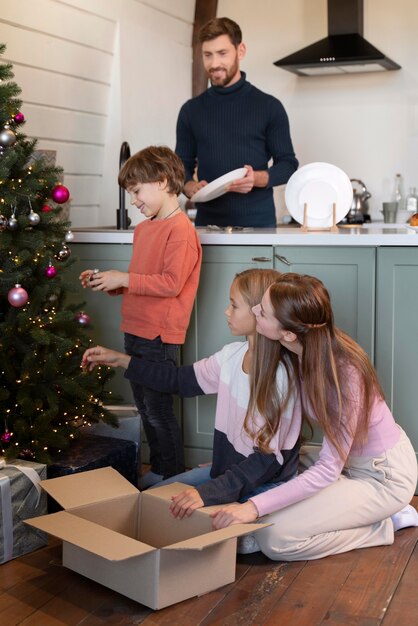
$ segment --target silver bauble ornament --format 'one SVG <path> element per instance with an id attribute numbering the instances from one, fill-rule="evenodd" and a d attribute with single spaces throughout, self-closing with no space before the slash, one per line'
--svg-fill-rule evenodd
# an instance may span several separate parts
<path id="1" fill-rule="evenodd" d="M 32 210 L 31 210 L 29 214 L 28 219 L 31 225 L 34 226 L 38 225 L 40 221 L 40 217 L 39 214 L 38 214 Z"/>
<path id="2" fill-rule="evenodd" d="M 16 218 L 15 218 L 13 214 L 9 219 L 7 224 L 7 228 L 12 231 L 16 230 L 18 227 L 18 222 Z"/>
<path id="3" fill-rule="evenodd" d="M 6 124 L 2 130 L 1 129 L 0 136 L 0 143 L 4 148 L 13 146 L 16 141 L 16 136 L 14 132 L 13 132 Z"/>
<path id="4" fill-rule="evenodd" d="M 70 229 L 65 235 L 65 240 L 66 242 L 70 242 L 74 240 L 74 234 Z"/>
<path id="5" fill-rule="evenodd" d="M 2 231 L 6 230 L 8 222 L 7 218 L 3 215 L 0 214 L 0 231 Z"/>
<path id="6" fill-rule="evenodd" d="M 67 259 L 71 255 L 71 251 L 69 247 L 64 244 L 63 246 L 62 244 L 62 248 L 55 256 L 55 258 L 60 261 L 63 261 Z"/>

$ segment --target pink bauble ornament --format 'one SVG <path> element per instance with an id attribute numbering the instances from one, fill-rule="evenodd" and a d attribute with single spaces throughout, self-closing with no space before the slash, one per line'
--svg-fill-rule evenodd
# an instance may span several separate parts
<path id="1" fill-rule="evenodd" d="M 11 306 L 18 308 L 23 306 L 27 303 L 28 299 L 28 294 L 25 289 L 18 284 L 8 292 L 8 300 Z"/>
<path id="2" fill-rule="evenodd" d="M 48 278 L 52 278 L 56 276 L 57 271 L 55 267 L 54 266 L 50 264 L 45 270 L 45 274 Z"/>
<path id="3" fill-rule="evenodd" d="M 47 212 L 51 212 L 53 209 L 50 205 L 46 204 L 44 204 L 41 209 L 41 211 L 47 213 Z"/>
<path id="4" fill-rule="evenodd" d="M 9 443 L 11 438 L 11 434 L 6 428 L 5 432 L 1 435 L 1 441 L 5 443 Z"/>
<path id="5" fill-rule="evenodd" d="M 80 312 L 75 315 L 76 319 L 80 325 L 85 326 L 86 326 L 90 324 L 90 318 L 87 314 L 83 312 Z"/>
<path id="6" fill-rule="evenodd" d="M 62 204 L 66 202 L 69 198 L 70 194 L 69 190 L 63 185 L 56 185 L 52 190 L 51 196 L 54 201 L 58 204 Z"/>
<path id="7" fill-rule="evenodd" d="M 18 112 L 13 118 L 13 119 L 16 124 L 20 124 L 24 122 L 25 118 L 23 113 L 22 112 Z"/>

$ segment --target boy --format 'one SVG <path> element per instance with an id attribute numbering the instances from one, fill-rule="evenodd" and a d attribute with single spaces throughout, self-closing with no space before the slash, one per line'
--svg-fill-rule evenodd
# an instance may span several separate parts
<path id="1" fill-rule="evenodd" d="M 127 272 L 112 270 L 93 273 L 92 269 L 83 271 L 79 277 L 83 286 L 113 294 L 122 294 L 122 316 L 121 329 L 125 334 L 125 353 L 158 362 L 171 361 L 177 365 L 179 348 L 184 342 L 198 285 L 202 256 L 200 243 L 193 225 L 179 206 L 178 197 L 184 183 L 184 167 L 179 157 L 167 147 L 150 146 L 129 158 L 119 172 L 118 183 L 131 194 L 131 201 L 147 219 L 137 225 L 134 232 L 132 258 Z M 181 434 L 173 409 L 173 400 L 171 394 L 157 392 L 131 381 L 134 399 L 140 414 L 149 445 L 151 469 L 140 481 L 139 488 L 144 489 L 164 479 L 184 471 L 184 454 Z"/>

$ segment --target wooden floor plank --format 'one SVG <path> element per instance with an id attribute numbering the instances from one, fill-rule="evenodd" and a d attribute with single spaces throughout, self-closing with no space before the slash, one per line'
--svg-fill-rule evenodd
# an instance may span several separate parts
<path id="1" fill-rule="evenodd" d="M 386 613 L 382 622 L 382 626 L 399 626 L 405 624 L 409 626 L 418 626 L 418 541 L 413 552 Z"/>
<path id="2" fill-rule="evenodd" d="M 49 563 L 61 564 L 61 556 L 62 550 L 61 543 L 56 540 L 52 540 L 50 544 L 46 547 L 6 563 L 0 566 L 0 594 L 14 586 L 19 582 L 28 580 L 39 575 Z"/>
<path id="3" fill-rule="evenodd" d="M 71 579 L 68 575 L 66 578 L 66 585 L 62 591 L 52 597 L 23 621 L 24 626 L 37 626 L 41 624 L 47 626 L 60 623 L 60 619 L 67 626 L 76 626 L 82 623 L 99 606 L 105 603 L 107 598 L 111 592 L 104 587 L 80 575 L 72 574 Z"/>
<path id="4" fill-rule="evenodd" d="M 263 623 L 267 625 L 274 625 L 278 623 L 287 624 L 295 623 L 299 626 L 316 626 L 321 623 L 324 616 L 345 583 L 352 570 L 357 566 L 358 556 L 355 551 L 318 560 L 308 561 L 293 583 L 280 600 L 273 605 L 269 614 Z"/>
<path id="5" fill-rule="evenodd" d="M 253 563 L 252 567 L 246 574 L 234 587 L 222 603 L 202 622 L 200 626 L 213 626 L 217 625 L 230 626 L 237 624 L 262 624 L 271 607 L 293 582 L 304 566 L 305 562 L 291 563 L 278 563 L 270 560 L 260 553 L 240 558 Z"/>
<path id="6" fill-rule="evenodd" d="M 343 623 L 347 626 L 360 624 L 370 626 L 380 625 L 385 615 L 416 545 L 418 540 L 418 528 L 409 528 L 396 532 L 395 541 L 391 546 L 382 546 L 368 549 L 358 550 L 358 565 L 351 573 L 336 599 L 328 614 L 324 617 L 323 626 L 338 626 Z"/>
<path id="7" fill-rule="evenodd" d="M 62 593 L 68 584 L 68 572 L 58 565 L 46 571 L 46 573 L 33 578 L 30 580 L 19 583 L 0 596 L 0 624 L 4 624 L 8 626 L 14 626 L 22 623 L 22 621 L 30 616 L 37 610 L 44 605 L 52 598 L 58 594 Z"/>

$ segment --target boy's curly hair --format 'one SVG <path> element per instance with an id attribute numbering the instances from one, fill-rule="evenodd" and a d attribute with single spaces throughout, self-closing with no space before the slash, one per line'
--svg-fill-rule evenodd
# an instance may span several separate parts
<path id="1" fill-rule="evenodd" d="M 185 177 L 185 172 L 183 164 L 180 158 L 169 148 L 165 146 L 150 146 L 131 156 L 122 167 L 119 173 L 118 180 L 119 185 L 125 189 L 132 187 L 139 183 L 161 182 L 167 179 L 167 192 L 177 195 L 182 191 Z"/>

